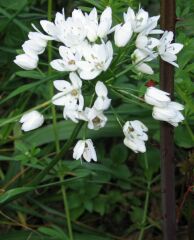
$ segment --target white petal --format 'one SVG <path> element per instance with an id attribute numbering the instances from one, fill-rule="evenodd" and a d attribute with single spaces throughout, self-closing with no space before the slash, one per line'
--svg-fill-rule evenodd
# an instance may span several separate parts
<path id="1" fill-rule="evenodd" d="M 65 106 L 66 102 L 66 95 L 62 92 L 58 93 L 57 94 L 53 96 L 52 101 L 53 104 L 59 106 Z"/>
<path id="2" fill-rule="evenodd" d="M 177 110 L 184 110 L 184 105 L 181 104 L 176 102 L 171 102 L 169 103 L 169 107 L 170 107 Z"/>
<path id="3" fill-rule="evenodd" d="M 49 21 L 45 20 L 41 20 L 40 23 L 40 24 L 45 32 L 50 35 L 53 36 L 57 35 L 55 34 L 57 33 L 55 24 Z"/>
<path id="4" fill-rule="evenodd" d="M 84 79 L 85 80 L 91 80 L 95 78 L 99 75 L 101 74 L 99 73 L 103 72 L 99 70 L 95 70 L 93 71 L 81 71 L 79 72 L 80 78 Z"/>
<path id="5" fill-rule="evenodd" d="M 79 140 L 76 144 L 73 150 L 73 158 L 77 160 L 80 159 L 84 151 L 85 145 L 85 141 L 81 140 Z"/>
<path id="6" fill-rule="evenodd" d="M 64 80 L 55 80 L 53 83 L 56 89 L 60 91 L 65 91 L 67 89 L 71 88 L 71 84 L 68 82 Z"/>
<path id="7" fill-rule="evenodd" d="M 69 77 L 71 81 L 73 86 L 76 88 L 81 88 L 82 84 L 82 82 L 80 78 L 79 78 L 77 74 L 72 72 L 73 73 L 70 73 Z"/>
<path id="8" fill-rule="evenodd" d="M 67 71 L 72 71 L 69 67 L 64 60 L 60 59 L 58 59 L 51 61 L 50 64 L 52 68 L 58 71 L 62 71 L 60 72 Z"/>
<path id="9" fill-rule="evenodd" d="M 91 156 L 91 158 L 95 161 L 97 161 L 96 151 L 95 151 L 92 140 L 91 139 L 87 139 L 89 140 L 86 140 L 86 142 L 88 146 Z"/>
<path id="10" fill-rule="evenodd" d="M 105 97 L 108 95 L 108 91 L 104 83 L 100 81 L 99 80 L 96 84 L 95 89 L 97 96 L 102 97 L 102 96 Z"/>
<path id="11" fill-rule="evenodd" d="M 135 66 L 136 70 L 137 70 L 143 73 L 152 75 L 154 72 L 152 68 L 147 64 L 143 63 L 142 63 L 140 64 L 139 64 Z"/>

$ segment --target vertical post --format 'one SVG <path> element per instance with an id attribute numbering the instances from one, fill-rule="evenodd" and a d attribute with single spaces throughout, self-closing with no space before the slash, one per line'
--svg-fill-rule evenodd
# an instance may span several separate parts
<path id="1" fill-rule="evenodd" d="M 175 187 L 174 164 L 174 151 L 173 128 L 168 123 L 162 122 L 160 130 L 161 134 L 161 173 L 162 205 L 163 231 L 163 240 L 176 240 L 176 215 L 175 208 L 176 210 L 175 193 Z M 161 29 L 175 32 L 176 12 L 176 7 L 175 0 L 161 0 Z M 167 62 L 161 61 L 160 66 L 160 85 L 161 89 L 165 91 L 170 93 L 173 99 L 174 83 L 174 67 Z"/>

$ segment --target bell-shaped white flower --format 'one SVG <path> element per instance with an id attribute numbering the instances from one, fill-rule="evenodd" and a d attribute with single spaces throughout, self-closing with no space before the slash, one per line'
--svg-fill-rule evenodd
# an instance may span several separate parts
<path id="1" fill-rule="evenodd" d="M 88 108 L 88 106 L 85 110 L 85 116 L 88 122 L 88 128 L 91 129 L 95 130 L 99 130 L 99 129 L 104 127 L 107 121 L 107 117 L 104 115 L 102 111 L 100 111 L 96 110 L 93 106 L 93 108 Z"/>
<path id="2" fill-rule="evenodd" d="M 123 127 L 123 132 L 125 136 L 124 143 L 127 147 L 131 149 L 135 152 L 138 153 L 138 152 L 142 152 L 142 153 L 146 151 L 145 142 L 143 142 L 148 140 L 148 137 L 146 133 L 148 130 L 148 128 L 141 122 L 137 120 L 133 120 L 135 121 L 127 121 Z"/>
<path id="3" fill-rule="evenodd" d="M 29 40 L 25 41 L 22 47 L 25 53 L 30 55 L 32 54 L 36 55 L 41 54 L 44 52 L 47 45 L 47 43 L 49 40 L 53 40 L 53 38 L 49 36 L 45 35 L 40 32 L 29 32 L 28 36 L 29 38 Z"/>
<path id="4" fill-rule="evenodd" d="M 124 23 L 121 27 L 121 25 L 117 25 L 115 29 L 114 39 L 115 41 L 116 46 L 121 47 L 125 47 L 130 40 L 132 36 L 133 32 L 132 27 L 130 22 L 128 22 Z"/>
<path id="5" fill-rule="evenodd" d="M 171 100 L 169 96 L 170 94 L 164 91 L 158 89 L 154 87 L 149 87 L 149 89 L 148 87 L 144 96 L 144 98 L 145 102 L 149 104 L 154 106 L 159 107 L 165 108 L 170 102 Z"/>
<path id="6" fill-rule="evenodd" d="M 54 85 L 56 89 L 60 91 L 60 92 L 55 95 L 52 99 L 53 104 L 55 105 L 68 107 L 70 104 L 75 105 L 77 106 L 77 110 L 81 111 L 83 110 L 84 102 L 84 101 L 81 90 L 82 85 L 82 81 L 81 80 L 77 75 L 77 74 L 72 72 L 69 76 L 71 83 L 67 82 L 69 81 L 62 80 L 58 80 L 54 81 Z"/>
<path id="7" fill-rule="evenodd" d="M 17 55 L 14 61 L 15 65 L 16 64 L 23 69 L 28 70 L 32 70 L 36 68 L 37 68 L 38 62 L 38 56 L 32 53 L 30 54 L 23 54 Z"/>
<path id="8" fill-rule="evenodd" d="M 58 59 L 51 61 L 50 66 L 51 64 L 52 68 L 58 71 L 76 71 L 78 67 L 77 66 L 77 62 L 80 61 L 81 57 L 79 53 L 78 52 L 74 53 L 72 49 L 64 46 L 60 46 L 59 49 L 60 57 L 61 55 L 62 59 Z"/>
<path id="9" fill-rule="evenodd" d="M 99 111 L 103 111 L 108 109 L 110 105 L 111 101 L 112 100 L 107 97 L 108 93 L 108 91 L 106 87 L 103 82 L 99 81 L 98 81 L 95 87 L 96 95 L 97 93 L 97 98 L 94 103 L 93 107 Z"/>
<path id="10" fill-rule="evenodd" d="M 184 119 L 184 117 L 180 111 L 184 109 L 184 106 L 176 102 L 169 102 L 167 106 L 162 108 L 160 107 L 156 107 L 156 105 L 153 109 L 153 111 L 152 115 L 154 119 L 162 121 L 166 121 L 167 122 L 175 127 L 177 127 L 179 122 L 182 122 Z"/>
<path id="11" fill-rule="evenodd" d="M 32 111 L 30 112 L 29 112 L 23 115 L 21 119 L 20 118 L 20 123 L 22 123 L 22 125 L 21 129 L 24 131 L 28 131 L 33 130 L 40 127 L 43 123 L 44 122 L 44 118 L 42 114 L 41 114 L 37 111 Z"/>
<path id="12" fill-rule="evenodd" d="M 81 158 L 83 155 L 83 157 L 87 162 L 91 162 L 92 160 L 96 162 L 97 160 L 96 152 L 91 139 L 88 139 L 84 140 L 79 140 L 75 146 L 73 150 L 73 158 L 77 160 Z"/>
<path id="13" fill-rule="evenodd" d="M 98 28 L 97 35 L 101 38 L 105 38 L 109 32 L 111 28 L 112 24 L 112 9 L 109 7 L 107 7 L 102 13 L 100 18 L 100 22 Z"/>
<path id="14" fill-rule="evenodd" d="M 177 63 L 175 62 L 177 59 L 176 53 L 177 54 L 182 50 L 183 46 L 183 44 L 177 43 L 171 43 L 173 39 L 174 35 L 173 32 L 169 31 L 165 31 L 163 35 L 160 40 L 160 43 L 158 47 L 158 52 L 162 59 L 167 62 L 175 66 L 175 67 L 179 67 Z"/>
<path id="15" fill-rule="evenodd" d="M 142 122 L 138 120 L 133 120 L 135 121 L 128 121 L 124 124 L 123 129 L 124 135 L 128 138 L 139 138 L 140 140 L 147 141 L 148 139 L 148 137 L 146 133 L 144 133 L 148 131 L 148 129 Z"/>
<path id="16" fill-rule="evenodd" d="M 97 77 L 102 71 L 106 71 L 110 65 L 113 57 L 113 50 L 112 45 L 110 41 L 109 41 L 105 44 L 106 43 L 99 44 L 95 44 L 91 45 L 87 44 L 83 47 L 83 56 L 85 60 L 82 60 L 77 63 L 78 69 L 79 74 L 82 79 L 87 80 L 91 80 Z"/>
<path id="17" fill-rule="evenodd" d="M 146 74 L 152 74 L 154 73 L 152 68 L 147 64 L 144 62 L 148 62 L 154 59 L 155 57 L 155 55 L 152 55 L 152 56 L 144 51 L 140 50 L 141 49 L 136 49 L 131 56 L 132 57 L 132 61 L 135 66 L 135 68 L 136 70 Z"/>

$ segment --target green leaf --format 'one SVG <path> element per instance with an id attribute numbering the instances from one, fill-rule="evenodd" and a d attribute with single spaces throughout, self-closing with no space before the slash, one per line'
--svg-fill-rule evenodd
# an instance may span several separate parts
<path id="1" fill-rule="evenodd" d="M 190 148 L 194 147 L 194 142 L 188 132 L 186 128 L 187 127 L 182 126 L 178 126 L 180 127 L 175 128 L 175 143 L 180 147 L 186 148 Z"/>
<path id="2" fill-rule="evenodd" d="M 42 75 L 37 71 L 32 71 L 34 70 L 30 71 L 20 71 L 16 72 L 16 75 L 20 77 L 32 79 L 42 79 Z"/>
<path id="3" fill-rule="evenodd" d="M 113 162 L 114 163 L 118 165 L 126 161 L 128 155 L 128 151 L 126 147 L 122 144 L 117 144 L 119 145 L 116 145 L 112 148 L 111 153 L 111 159 Z"/>
<path id="4" fill-rule="evenodd" d="M 56 226 L 52 226 L 50 227 L 41 227 L 37 230 L 40 232 L 55 239 L 60 240 L 68 240 L 68 239 L 67 235 L 58 227 Z"/>
<path id="5" fill-rule="evenodd" d="M 31 191 L 35 188 L 33 187 L 21 187 L 17 188 L 11 189 L 7 191 L 0 195 L 0 204 L 4 203 L 5 202 L 11 198 L 15 197 L 22 194 L 23 193 L 27 193 L 25 192 Z"/>
<path id="6" fill-rule="evenodd" d="M 55 75 L 43 78 L 39 81 L 38 82 L 26 84 L 19 87 L 10 93 L 7 97 L 0 101 L 0 104 L 4 103 L 12 98 L 17 96 L 20 95 L 20 94 L 25 92 L 31 90 L 39 85 L 44 83 L 52 79 L 54 79 L 58 77 L 60 75 L 56 74 L 58 75 Z"/>

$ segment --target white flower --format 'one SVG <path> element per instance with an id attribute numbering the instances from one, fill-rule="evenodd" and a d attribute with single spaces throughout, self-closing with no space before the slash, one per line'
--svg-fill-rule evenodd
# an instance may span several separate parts
<path id="1" fill-rule="evenodd" d="M 109 7 L 107 7 L 102 13 L 100 19 L 100 23 L 99 23 L 97 35 L 101 38 L 105 38 L 109 32 L 111 28 L 112 24 L 112 9 Z"/>
<path id="2" fill-rule="evenodd" d="M 55 95 L 52 99 L 53 104 L 56 105 L 61 106 L 65 106 L 69 104 L 70 103 L 74 103 L 75 101 L 78 106 L 78 109 L 81 111 L 83 108 L 84 102 L 83 97 L 81 91 L 82 83 L 81 79 L 76 75 L 78 74 L 71 72 L 73 73 L 70 73 L 69 77 L 71 81 L 71 83 L 67 81 L 63 80 L 55 80 L 54 83 L 55 88 L 60 91 L 60 92 Z"/>
<path id="3" fill-rule="evenodd" d="M 60 46 L 59 49 L 60 57 L 61 55 L 62 59 L 57 59 L 52 61 L 50 64 L 52 67 L 53 68 L 58 71 L 76 71 L 77 69 L 77 60 L 78 62 L 81 58 L 80 54 L 78 52 L 74 53 L 72 49 L 69 48 L 64 46 Z"/>
<path id="4" fill-rule="evenodd" d="M 132 26 L 133 31 L 135 28 L 135 17 L 136 19 L 135 13 L 133 9 L 129 7 L 127 11 L 128 12 L 123 14 L 124 16 L 124 21 L 126 22 L 130 22 Z"/>
<path id="5" fill-rule="evenodd" d="M 72 17 L 67 18 L 64 24 L 63 23 L 63 28 L 61 33 L 59 36 L 60 41 L 64 43 L 67 47 L 72 47 L 80 45 L 85 39 L 87 35 L 87 30 L 85 24 L 86 26 L 86 20 L 81 10 L 74 10 L 72 13 Z"/>
<path id="6" fill-rule="evenodd" d="M 39 55 L 37 54 L 42 54 L 44 52 L 45 48 L 45 47 L 38 44 L 36 43 L 39 43 L 32 40 L 27 40 L 27 42 L 26 40 L 22 46 L 23 49 L 26 54 L 30 54 L 33 53 Z"/>
<path id="7" fill-rule="evenodd" d="M 175 43 L 171 43 L 173 39 L 174 35 L 173 32 L 169 31 L 165 31 L 163 35 L 160 40 L 160 45 L 159 43 L 158 50 L 159 54 L 163 60 L 175 66 L 175 67 L 179 67 L 177 63 L 174 62 L 178 59 L 177 58 L 176 54 L 180 52 L 183 47 L 183 44 Z"/>
<path id="8" fill-rule="evenodd" d="M 152 56 L 146 53 L 146 52 L 139 49 L 136 49 L 132 55 L 131 54 L 133 64 L 135 65 L 135 69 L 143 73 L 148 74 L 152 74 L 154 73 L 152 68 L 147 64 L 144 62 L 148 62 L 152 60 L 155 56 L 156 55 L 152 55 Z"/>
<path id="9" fill-rule="evenodd" d="M 83 156 L 83 157 L 87 162 L 91 162 L 91 160 L 96 161 L 97 161 L 97 158 L 95 149 L 93 145 L 93 143 L 91 139 L 88 139 L 84 140 L 79 140 L 75 146 L 73 150 L 73 158 L 77 160 L 81 158 L 82 154 Z"/>
<path id="10" fill-rule="evenodd" d="M 108 91 L 106 87 L 103 82 L 98 81 L 95 87 L 95 90 L 98 97 L 97 98 L 94 103 L 94 106 L 93 107 L 99 111 L 103 111 L 108 109 L 110 105 L 111 101 L 112 100 L 107 97 L 108 93 Z"/>
<path id="11" fill-rule="evenodd" d="M 136 15 L 132 8 L 129 7 L 127 13 L 124 13 L 124 18 L 125 22 L 130 22 L 132 26 L 133 31 L 138 33 L 142 33 L 143 35 L 154 34 L 159 34 L 163 33 L 163 30 L 157 29 L 155 29 L 157 26 L 158 21 L 160 17 L 160 16 L 149 17 L 149 13 L 142 9 L 139 9 L 138 13 Z"/>
<path id="12" fill-rule="evenodd" d="M 48 35 L 52 36 L 52 38 L 58 41 L 60 41 L 60 37 L 63 33 L 64 29 L 65 19 L 64 8 L 62 14 L 58 12 L 56 14 L 55 20 L 53 24 L 52 22 L 45 20 L 41 20 L 40 23 L 43 29 Z"/>
<path id="13" fill-rule="evenodd" d="M 69 119 L 76 123 L 78 123 L 79 120 L 86 120 L 81 117 L 82 116 L 81 112 L 82 113 L 81 109 L 80 109 L 76 99 L 71 97 L 72 96 L 68 95 L 65 100 L 65 104 L 63 112 L 63 116 L 66 120 Z"/>
<path id="14" fill-rule="evenodd" d="M 37 111 L 31 111 L 31 112 L 24 114 L 20 120 L 20 123 L 22 123 L 22 125 L 21 129 L 24 131 L 28 131 L 33 130 L 40 127 L 43 123 L 44 122 L 44 118 L 42 114 L 41 114 Z"/>
<path id="15" fill-rule="evenodd" d="M 25 41 L 22 47 L 25 53 L 30 55 L 32 54 L 36 55 L 41 54 L 43 53 L 47 45 L 47 43 L 48 41 L 53 39 L 53 38 L 43 34 L 39 32 L 29 32 L 28 36 L 29 38 L 29 40 Z"/>
<path id="16" fill-rule="evenodd" d="M 147 24 L 144 29 L 144 30 L 140 33 L 144 35 L 153 34 L 162 34 L 164 31 L 160 29 L 154 29 L 157 27 L 158 21 L 160 17 L 161 16 L 155 16 L 148 18 Z"/>
<path id="17" fill-rule="evenodd" d="M 144 133 L 148 131 L 148 129 L 142 122 L 138 120 L 133 120 L 135 121 L 127 121 L 123 127 L 123 131 L 125 136 L 128 138 L 133 138 L 131 139 L 138 138 L 143 141 L 147 141 L 148 139 L 148 137 L 146 133 Z"/>
<path id="18" fill-rule="evenodd" d="M 139 9 L 138 13 L 135 15 L 134 11 L 129 7 L 127 13 L 124 13 L 124 18 L 125 22 L 130 22 L 132 26 L 134 32 L 140 32 L 144 30 L 147 25 L 148 19 L 149 17 L 148 12 L 144 11 L 143 9 Z"/>
<path id="19" fill-rule="evenodd" d="M 140 152 L 144 153 L 146 150 L 145 143 L 143 142 L 148 140 L 148 137 L 146 133 L 148 130 L 146 126 L 141 122 L 137 120 L 134 121 L 127 121 L 123 127 L 123 132 L 125 136 L 124 143 L 127 147 L 131 149 L 135 152 L 137 153 Z"/>
<path id="20" fill-rule="evenodd" d="M 85 116 L 88 122 L 88 128 L 91 129 L 95 130 L 99 130 L 99 129 L 104 127 L 107 121 L 107 117 L 104 115 L 102 111 L 100 111 L 96 110 L 93 106 L 93 108 L 88 108 L 88 106 L 85 110 Z"/>
<path id="21" fill-rule="evenodd" d="M 136 14 L 135 23 L 135 27 L 134 31 L 136 32 L 140 32 L 145 29 L 145 28 L 147 25 L 147 23 L 149 16 L 148 12 L 142 9 L 139 9 L 138 13 Z"/>
<path id="22" fill-rule="evenodd" d="M 110 65 L 113 57 L 113 50 L 112 45 L 110 41 L 106 43 L 89 45 L 89 44 L 84 46 L 83 49 L 83 56 L 85 60 L 80 61 L 76 64 L 79 68 L 78 72 L 79 72 L 80 77 L 85 80 L 90 80 L 96 78 L 102 71 L 106 71 Z"/>
<path id="23" fill-rule="evenodd" d="M 51 36 L 56 40 L 63 43 L 68 47 L 73 47 L 78 45 L 82 43 L 86 37 L 87 33 L 87 31 L 85 25 L 86 24 L 85 17 L 82 12 L 83 11 L 79 10 L 75 9 L 72 13 L 72 17 L 69 17 L 65 20 L 64 10 L 62 14 L 61 13 L 57 13 L 55 18 L 55 22 L 54 23 L 44 20 L 40 21 L 40 23 L 45 32 Z"/>
<path id="24" fill-rule="evenodd" d="M 157 107 L 161 107 L 164 108 L 169 104 L 171 100 L 169 96 L 170 94 L 164 91 L 158 89 L 154 87 L 149 87 L 149 89 L 148 87 L 144 96 L 145 102 L 151 105 L 153 105 Z"/>
<path id="25" fill-rule="evenodd" d="M 137 48 L 138 48 L 144 51 L 148 54 L 154 58 L 156 58 L 158 54 L 152 51 L 159 45 L 160 41 L 158 39 L 150 37 L 148 37 L 145 35 L 139 34 L 136 39 L 136 42 L 135 43 Z"/>
<path id="26" fill-rule="evenodd" d="M 167 106 L 162 108 L 160 107 L 156 107 L 156 105 L 153 109 L 153 111 L 152 115 L 154 119 L 168 122 L 169 123 L 175 127 L 177 127 L 179 122 L 182 122 L 184 119 L 184 117 L 181 112 L 179 111 L 184 109 L 184 106 L 176 102 L 169 102 Z"/>
<path id="27" fill-rule="evenodd" d="M 26 70 L 32 70 L 36 68 L 37 68 L 38 63 L 38 59 L 39 60 L 37 55 L 33 54 L 29 55 L 30 54 L 19 54 L 21 55 L 17 55 L 14 61 L 14 63 L 18 65 L 20 67 Z"/>
<path id="28" fill-rule="evenodd" d="M 128 42 L 129 42 L 131 38 L 133 33 L 132 29 L 131 24 L 130 22 L 128 22 L 124 23 L 121 27 L 121 25 L 117 25 L 115 29 L 115 33 L 114 38 L 116 46 L 121 47 L 122 47 L 126 46 Z"/>

